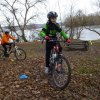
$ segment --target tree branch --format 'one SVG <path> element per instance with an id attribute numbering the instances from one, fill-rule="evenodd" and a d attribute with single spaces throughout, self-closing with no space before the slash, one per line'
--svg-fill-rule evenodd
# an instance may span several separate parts
<path id="1" fill-rule="evenodd" d="M 100 34 L 100 33 L 93 29 L 86 27 L 85 28 L 98 34 L 99 36 Z"/>

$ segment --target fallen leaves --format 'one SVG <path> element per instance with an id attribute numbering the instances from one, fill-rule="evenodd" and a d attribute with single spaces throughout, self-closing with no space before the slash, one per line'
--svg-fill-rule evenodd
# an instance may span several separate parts
<path id="1" fill-rule="evenodd" d="M 100 69 L 99 54 L 100 54 L 99 50 L 100 50 L 98 46 L 92 46 L 90 50 L 86 52 L 78 51 L 68 51 L 68 52 L 64 49 L 63 54 L 64 52 L 64 55 L 69 61 L 71 65 L 72 71 L 72 78 L 70 83 L 66 89 L 61 91 L 60 91 L 56 89 L 55 88 L 50 77 L 45 76 L 43 72 L 44 70 L 45 60 L 45 56 L 44 58 L 45 51 L 43 47 L 41 49 L 41 44 L 36 45 L 35 43 L 34 46 L 30 43 L 29 43 L 22 45 L 23 44 L 20 45 L 27 53 L 28 58 L 26 60 L 22 61 L 18 61 L 14 59 L 14 61 L 9 59 L 2 61 L 0 61 L 0 99 L 2 100 L 6 99 L 4 100 L 99 100 L 100 98 Z M 24 73 L 29 76 L 28 77 L 27 79 L 20 80 L 18 76 Z M 95 51 L 96 49 L 96 53 Z"/>

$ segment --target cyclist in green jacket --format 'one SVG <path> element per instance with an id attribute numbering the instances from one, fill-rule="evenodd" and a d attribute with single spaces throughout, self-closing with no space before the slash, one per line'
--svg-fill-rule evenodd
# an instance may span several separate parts
<path id="1" fill-rule="evenodd" d="M 68 39 L 68 37 L 66 33 L 62 30 L 57 22 L 56 22 L 58 15 L 56 12 L 49 12 L 47 15 L 48 21 L 44 27 L 42 29 L 39 35 L 46 40 L 46 57 L 45 58 L 46 62 L 45 73 L 48 74 L 49 70 L 49 62 L 50 54 L 51 50 L 55 44 L 55 42 L 50 42 L 48 41 L 52 38 L 57 38 L 57 33 L 60 33 L 66 41 L 68 43 L 70 43 L 70 39 Z M 59 42 L 60 51 L 61 53 L 62 49 L 60 45 L 60 43 Z"/>

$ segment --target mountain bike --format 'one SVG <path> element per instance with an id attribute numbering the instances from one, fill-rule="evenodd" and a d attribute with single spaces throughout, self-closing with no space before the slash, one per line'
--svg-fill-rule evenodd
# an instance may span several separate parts
<path id="1" fill-rule="evenodd" d="M 50 68 L 50 73 L 52 77 L 53 82 L 56 87 L 60 89 L 63 89 L 67 87 L 71 79 L 71 70 L 70 63 L 68 61 L 61 52 L 59 54 L 59 43 L 62 42 L 66 42 L 64 41 L 59 41 L 56 39 L 50 39 L 49 42 L 55 42 L 56 45 L 54 46 L 53 47 L 51 51 L 50 58 L 50 66 L 49 64 Z"/>
<path id="2" fill-rule="evenodd" d="M 14 41 L 11 46 L 11 50 L 9 50 L 9 44 L 7 47 L 7 55 L 9 55 L 10 57 L 11 53 L 14 53 L 15 58 L 18 60 L 25 60 L 26 58 L 26 52 L 22 49 L 17 46 L 16 45 L 17 42 Z M 0 59 L 6 58 L 4 54 L 4 50 L 2 49 L 0 49 Z"/>

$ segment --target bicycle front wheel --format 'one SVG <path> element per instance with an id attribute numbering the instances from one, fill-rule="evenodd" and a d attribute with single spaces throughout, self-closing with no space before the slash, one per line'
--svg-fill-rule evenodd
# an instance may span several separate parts
<path id="1" fill-rule="evenodd" d="M 71 70 L 70 65 L 68 61 L 65 57 L 58 57 L 55 61 L 52 75 L 53 79 L 53 81 L 56 87 L 60 89 L 64 89 L 66 86 L 67 88 L 67 86 L 69 83 L 71 79 Z"/>
<path id="2" fill-rule="evenodd" d="M 15 56 L 17 60 L 25 60 L 26 58 L 26 52 L 22 49 L 18 48 L 15 52 Z"/>

